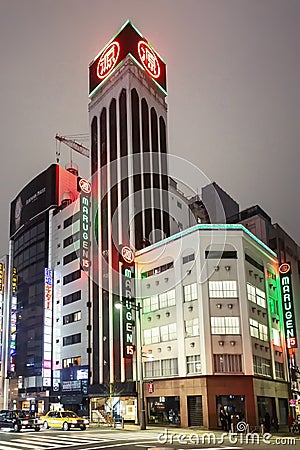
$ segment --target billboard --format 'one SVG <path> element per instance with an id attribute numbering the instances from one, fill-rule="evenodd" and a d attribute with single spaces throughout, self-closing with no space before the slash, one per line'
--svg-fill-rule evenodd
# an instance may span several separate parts
<path id="1" fill-rule="evenodd" d="M 284 262 L 286 263 L 281 264 L 279 268 L 281 289 L 282 299 L 283 313 L 285 329 L 286 344 L 289 349 L 298 347 L 297 342 L 295 319 L 293 300 L 292 282 L 291 275 L 291 267 L 289 262 Z"/>
<path id="2" fill-rule="evenodd" d="M 90 96 L 105 82 L 120 65 L 128 54 L 132 59 L 153 81 L 165 94 L 167 94 L 166 77 L 166 64 L 150 44 L 130 21 L 127 21 L 115 36 L 96 57 L 91 63 L 89 69 L 89 92 Z"/>
<path id="3" fill-rule="evenodd" d="M 57 182 L 58 165 L 52 164 L 50 167 L 36 177 L 21 191 L 13 202 L 11 202 L 10 223 L 10 236 L 13 236 L 18 229 L 38 214 L 48 209 L 52 205 L 56 205 L 58 201 Z"/>

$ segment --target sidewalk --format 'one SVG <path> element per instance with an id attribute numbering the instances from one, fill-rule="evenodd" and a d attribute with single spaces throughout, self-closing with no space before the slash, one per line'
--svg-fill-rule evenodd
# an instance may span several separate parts
<path id="1" fill-rule="evenodd" d="M 200 434 L 209 433 L 213 433 L 217 436 L 220 436 L 225 432 L 221 430 L 210 430 L 202 427 L 186 428 L 168 426 L 160 425 L 162 426 L 152 425 L 147 425 L 147 430 L 141 430 L 139 425 L 131 423 L 125 423 L 123 428 L 116 428 L 104 424 L 90 423 L 90 428 L 97 428 L 103 430 L 120 430 L 130 432 L 138 432 L 142 431 L 146 433 L 147 432 L 155 432 L 158 434 L 166 432 L 168 429 L 168 433 L 172 433 L 177 435 L 182 433 L 191 434 L 195 433 Z M 281 426 L 278 432 L 275 432 L 271 430 L 270 434 L 273 436 L 289 436 L 300 437 L 298 434 L 290 433 L 287 426 Z"/>

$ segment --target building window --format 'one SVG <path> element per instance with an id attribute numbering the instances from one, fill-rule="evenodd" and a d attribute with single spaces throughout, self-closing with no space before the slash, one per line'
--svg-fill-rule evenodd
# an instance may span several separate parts
<path id="1" fill-rule="evenodd" d="M 216 251 L 210 250 L 212 251 L 205 251 L 205 258 L 208 259 L 219 259 L 217 260 L 224 259 L 237 259 L 237 252 L 235 251 Z"/>
<path id="2" fill-rule="evenodd" d="M 162 309 L 168 307 L 173 306 L 176 304 L 175 299 L 175 289 L 173 289 L 159 295 L 159 305 L 160 309 Z"/>
<path id="3" fill-rule="evenodd" d="M 213 355 L 214 359 L 214 372 L 221 373 L 241 373 L 242 371 L 242 366 L 241 355 L 229 354 L 215 354 Z"/>
<path id="4" fill-rule="evenodd" d="M 63 265 L 65 265 L 77 259 L 78 255 L 77 257 L 77 252 L 75 251 L 71 253 L 65 256 L 64 255 L 63 261 Z"/>
<path id="5" fill-rule="evenodd" d="M 174 324 L 170 324 L 160 327 L 160 331 L 161 341 L 164 342 L 177 339 L 177 330 L 176 323 L 172 323 Z"/>
<path id="6" fill-rule="evenodd" d="M 150 297 L 143 299 L 143 304 L 142 302 L 143 307 L 143 311 L 144 313 L 148 313 L 159 309 L 159 301 L 158 296 L 157 294 Z"/>
<path id="7" fill-rule="evenodd" d="M 175 299 L 175 289 L 173 289 L 158 295 L 156 294 L 150 297 L 143 299 L 143 313 L 149 313 L 149 312 L 168 307 L 173 306 L 176 304 Z"/>
<path id="8" fill-rule="evenodd" d="M 81 278 L 81 271 L 80 269 L 78 270 L 73 272 L 63 277 L 63 285 L 69 284 L 69 283 L 74 281 L 80 278 Z"/>
<path id="9" fill-rule="evenodd" d="M 63 323 L 64 325 L 67 324 L 79 321 L 81 320 L 81 311 L 79 311 L 63 316 Z"/>
<path id="10" fill-rule="evenodd" d="M 265 292 L 260 289 L 255 287 L 249 283 L 247 283 L 247 290 L 248 300 L 259 305 L 260 306 L 264 308 L 266 308 L 266 303 Z"/>
<path id="11" fill-rule="evenodd" d="M 63 297 L 63 305 L 66 305 L 77 301 L 81 299 L 81 290 L 75 292 Z"/>
<path id="12" fill-rule="evenodd" d="M 145 378 L 157 378 L 163 376 L 173 376 L 178 375 L 178 362 L 177 358 L 171 358 L 173 359 L 168 359 L 156 361 L 149 361 L 144 363 L 144 370 Z"/>
<path id="13" fill-rule="evenodd" d="M 145 378 L 151 378 L 160 377 L 161 375 L 161 361 L 149 361 L 144 363 L 144 368 Z"/>
<path id="14" fill-rule="evenodd" d="M 171 359 L 166 359 L 161 361 L 161 375 L 164 376 L 171 376 L 178 375 L 178 362 L 177 358 L 173 358 Z"/>
<path id="15" fill-rule="evenodd" d="M 159 327 L 155 327 L 155 328 L 144 330 L 144 345 L 147 345 L 160 342 L 160 340 Z"/>
<path id="16" fill-rule="evenodd" d="M 255 320 L 251 318 L 250 319 L 250 335 L 263 341 L 268 341 L 268 329 L 266 325 L 262 324 Z"/>
<path id="17" fill-rule="evenodd" d="M 186 359 L 187 374 L 202 373 L 201 364 L 201 359 L 200 355 L 195 355 L 191 356 L 187 356 Z"/>
<path id="18" fill-rule="evenodd" d="M 284 379 L 284 367 L 283 363 L 277 362 L 275 360 L 275 374 L 276 378 L 283 379 Z"/>
<path id="19" fill-rule="evenodd" d="M 80 219 L 80 213 L 79 211 L 72 216 L 66 219 L 63 224 L 63 228 L 65 229 L 71 225 L 73 224 Z"/>
<path id="20" fill-rule="evenodd" d="M 231 335 L 240 334 L 239 317 L 232 317 L 228 316 L 226 317 L 211 317 L 211 333 L 214 334 L 227 334 Z"/>
<path id="21" fill-rule="evenodd" d="M 81 364 L 81 357 L 79 356 L 76 357 L 68 358 L 62 360 L 62 367 L 65 368 L 71 367 L 74 366 L 80 366 Z"/>
<path id="22" fill-rule="evenodd" d="M 250 335 L 255 338 L 259 338 L 259 331 L 258 322 L 255 320 L 251 318 L 250 319 Z"/>
<path id="23" fill-rule="evenodd" d="M 177 207 L 180 209 L 182 209 L 182 205 L 178 200 L 177 202 Z"/>
<path id="24" fill-rule="evenodd" d="M 144 279 L 161 273 L 170 269 L 174 267 L 174 262 L 170 262 L 161 266 L 156 267 L 148 271 L 141 273 L 141 278 Z"/>
<path id="25" fill-rule="evenodd" d="M 78 333 L 76 334 L 64 337 L 63 340 L 63 346 L 66 346 L 76 344 L 81 342 L 81 333 Z"/>
<path id="26" fill-rule="evenodd" d="M 280 331 L 276 329 L 272 328 L 273 342 L 275 346 L 279 346 L 280 348 L 281 344 L 281 338 Z"/>
<path id="27" fill-rule="evenodd" d="M 194 283 L 184 286 L 184 301 L 187 302 L 198 299 L 197 298 L 197 283 Z"/>
<path id="28" fill-rule="evenodd" d="M 182 258 L 182 263 L 185 264 L 194 260 L 195 260 L 195 254 L 193 253 L 191 254 L 186 256 Z"/>
<path id="29" fill-rule="evenodd" d="M 256 355 L 254 355 L 253 358 L 253 364 L 254 372 L 257 374 L 269 376 L 271 376 L 271 364 L 269 359 L 266 359 Z"/>
<path id="30" fill-rule="evenodd" d="M 236 298 L 238 297 L 237 292 L 237 282 L 233 280 L 231 281 L 209 281 L 209 297 L 212 298 Z"/>
<path id="31" fill-rule="evenodd" d="M 196 318 L 189 320 L 185 321 L 185 333 L 186 337 L 195 336 L 199 335 L 199 319 L 197 318 Z"/>
<path id="32" fill-rule="evenodd" d="M 80 236 L 80 233 L 78 232 L 64 239 L 63 243 L 63 247 L 65 248 L 74 243 L 78 240 L 79 240 Z"/>

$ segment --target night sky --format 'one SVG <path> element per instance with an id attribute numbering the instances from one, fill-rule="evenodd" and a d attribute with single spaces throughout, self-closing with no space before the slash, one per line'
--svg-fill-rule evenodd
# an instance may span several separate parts
<path id="1" fill-rule="evenodd" d="M 0 47 L 1 63 L 0 78 L 1 184 L 0 255 L 8 251 L 9 203 L 29 181 L 55 161 L 56 144 L 54 134 L 70 135 L 88 133 L 88 65 L 129 17 L 167 63 L 169 152 L 191 162 L 203 173 L 206 180 L 215 181 L 237 201 L 242 209 L 258 204 L 300 243 L 300 211 L 298 198 L 300 189 L 300 86 L 300 0 L 155 0 L 149 1 L 139 0 L 0 0 Z M 202 181 L 195 176 L 191 179 L 187 164 L 184 164 L 183 182 L 187 179 L 195 190 L 200 189 Z M 75 154 L 73 159 L 84 166 L 83 176 L 88 176 L 87 160 Z M 69 157 L 69 149 L 61 147 L 61 162 L 66 163 Z"/>

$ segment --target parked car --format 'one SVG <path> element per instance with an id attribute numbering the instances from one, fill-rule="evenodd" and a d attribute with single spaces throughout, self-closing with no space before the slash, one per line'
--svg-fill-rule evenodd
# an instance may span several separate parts
<path id="1" fill-rule="evenodd" d="M 28 410 L 15 410 L 15 412 L 21 420 L 22 424 L 22 428 L 26 428 L 27 429 L 31 428 L 35 430 L 36 431 L 40 431 L 43 425 L 41 420 Z"/>
<path id="2" fill-rule="evenodd" d="M 89 421 L 86 419 L 78 417 L 73 411 L 50 411 L 45 415 L 40 417 L 41 422 L 42 421 L 44 428 L 61 428 L 66 431 L 72 428 L 78 428 L 82 430 L 86 430 L 89 425 Z"/>
<path id="3" fill-rule="evenodd" d="M 21 420 L 15 412 L 16 411 L 8 410 L 1 410 L 0 413 L 0 428 L 6 429 L 10 429 L 16 432 L 20 432 L 22 428 L 22 424 Z"/>

